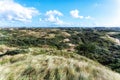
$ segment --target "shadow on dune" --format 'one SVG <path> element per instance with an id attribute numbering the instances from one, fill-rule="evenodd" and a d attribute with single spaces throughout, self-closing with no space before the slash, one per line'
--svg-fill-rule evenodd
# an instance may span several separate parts
<path id="1" fill-rule="evenodd" d="M 25 53 L 27 52 L 24 50 L 13 50 L 11 51 L 7 51 L 6 53 L 2 54 L 0 54 L 0 58 L 7 55 L 13 56 L 18 54 Z"/>

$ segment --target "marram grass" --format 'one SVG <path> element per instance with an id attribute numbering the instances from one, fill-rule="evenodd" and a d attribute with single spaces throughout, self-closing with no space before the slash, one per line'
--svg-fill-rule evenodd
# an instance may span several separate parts
<path id="1" fill-rule="evenodd" d="M 75 53 L 67 52 L 63 50 L 49 49 L 38 48 L 33 47 L 33 48 L 26 49 L 28 50 L 27 52 L 29 53 L 24 53 L 18 54 L 13 56 L 7 55 L 0 57 L 0 80 L 119 80 L 120 78 L 120 74 L 117 73 L 112 71 L 109 69 L 103 66 L 98 63 L 84 57 L 76 54 Z M 5 52 L 4 51 L 3 46 L 1 49 L 1 53 Z M 14 50 L 16 49 L 11 49 L 10 47 L 10 50 Z"/>
<path id="2" fill-rule="evenodd" d="M 23 60 L 17 61 L 13 63 L 9 63 L 0 65 L 0 80 L 118 80 L 120 79 L 120 75 L 119 74 L 112 71 L 107 68 L 106 68 L 95 62 L 87 60 L 88 59 L 81 57 L 83 56 L 79 56 L 79 59 L 71 58 L 67 58 L 60 56 L 41 55 L 35 55 L 37 56 L 30 55 L 26 55 L 26 59 L 25 57 Z M 18 54 L 16 57 L 18 57 L 19 59 Z M 20 56 L 20 58 L 21 60 L 22 58 Z M 15 56 L 13 57 L 14 59 L 15 57 Z"/>

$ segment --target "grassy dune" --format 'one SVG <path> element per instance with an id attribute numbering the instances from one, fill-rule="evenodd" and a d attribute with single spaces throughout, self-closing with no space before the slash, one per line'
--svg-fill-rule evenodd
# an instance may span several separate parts
<path id="1" fill-rule="evenodd" d="M 53 49 L 49 49 L 35 48 L 30 48 L 29 47 L 27 55 L 26 53 L 23 53 L 15 55 L 6 55 L 0 58 L 0 80 L 118 80 L 120 79 L 120 75 L 119 74 L 114 72 L 107 68 L 99 64 L 98 63 L 88 59 L 82 56 L 80 56 L 74 53 L 71 53 L 63 51 Z"/>

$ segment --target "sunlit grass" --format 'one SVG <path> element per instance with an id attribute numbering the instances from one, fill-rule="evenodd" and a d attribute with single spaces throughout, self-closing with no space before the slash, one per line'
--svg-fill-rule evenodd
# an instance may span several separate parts
<path id="1" fill-rule="evenodd" d="M 59 50 L 51 49 L 35 48 L 29 48 L 28 51 L 29 51 L 28 54 L 19 54 L 12 56 L 6 56 L 2 57 L 0 61 L 3 62 L 4 62 L 4 64 L 0 64 L 0 80 L 118 80 L 120 79 L 120 75 L 117 73 L 113 72 L 107 68 L 95 62 L 84 57 L 78 55 L 74 53 L 71 53 L 64 51 Z M 4 59 L 3 61 L 1 60 Z M 4 61 L 5 60 L 7 61 Z"/>

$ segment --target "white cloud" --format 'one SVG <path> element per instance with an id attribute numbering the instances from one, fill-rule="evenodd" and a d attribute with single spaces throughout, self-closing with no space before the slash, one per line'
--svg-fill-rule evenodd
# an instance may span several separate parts
<path id="1" fill-rule="evenodd" d="M 48 17 L 44 20 L 55 24 L 60 24 L 58 25 L 63 24 L 63 21 L 59 19 L 59 16 L 63 16 L 64 15 L 60 12 L 56 10 L 49 10 L 51 11 L 47 11 L 45 15 Z"/>
<path id="2" fill-rule="evenodd" d="M 95 20 L 94 19 L 94 18 L 90 16 L 86 16 L 85 19 Z"/>
<path id="3" fill-rule="evenodd" d="M 76 9 L 71 11 L 70 12 L 71 16 L 74 18 L 78 18 L 83 19 L 84 17 L 79 15 L 79 11 Z"/>
<path id="4" fill-rule="evenodd" d="M 50 10 L 46 12 L 46 14 L 47 16 L 52 15 L 54 15 L 63 16 L 63 15 L 60 11 L 54 10 Z"/>
<path id="5" fill-rule="evenodd" d="M 75 9 L 76 10 L 72 10 L 71 9 L 70 14 L 73 18 L 86 19 L 92 19 L 90 20 L 95 19 L 90 16 L 80 16 L 79 14 L 79 10 Z"/>
<path id="6" fill-rule="evenodd" d="M 25 21 L 26 22 L 31 20 L 34 15 L 38 15 L 39 14 L 38 10 L 34 9 L 36 8 L 30 7 L 25 7 L 17 3 L 12 0 L 0 0 L 0 20 L 16 21 L 20 21 L 24 22 Z"/>
<path id="7" fill-rule="evenodd" d="M 39 20 L 41 23 L 42 19 L 42 18 L 40 18 Z"/>

